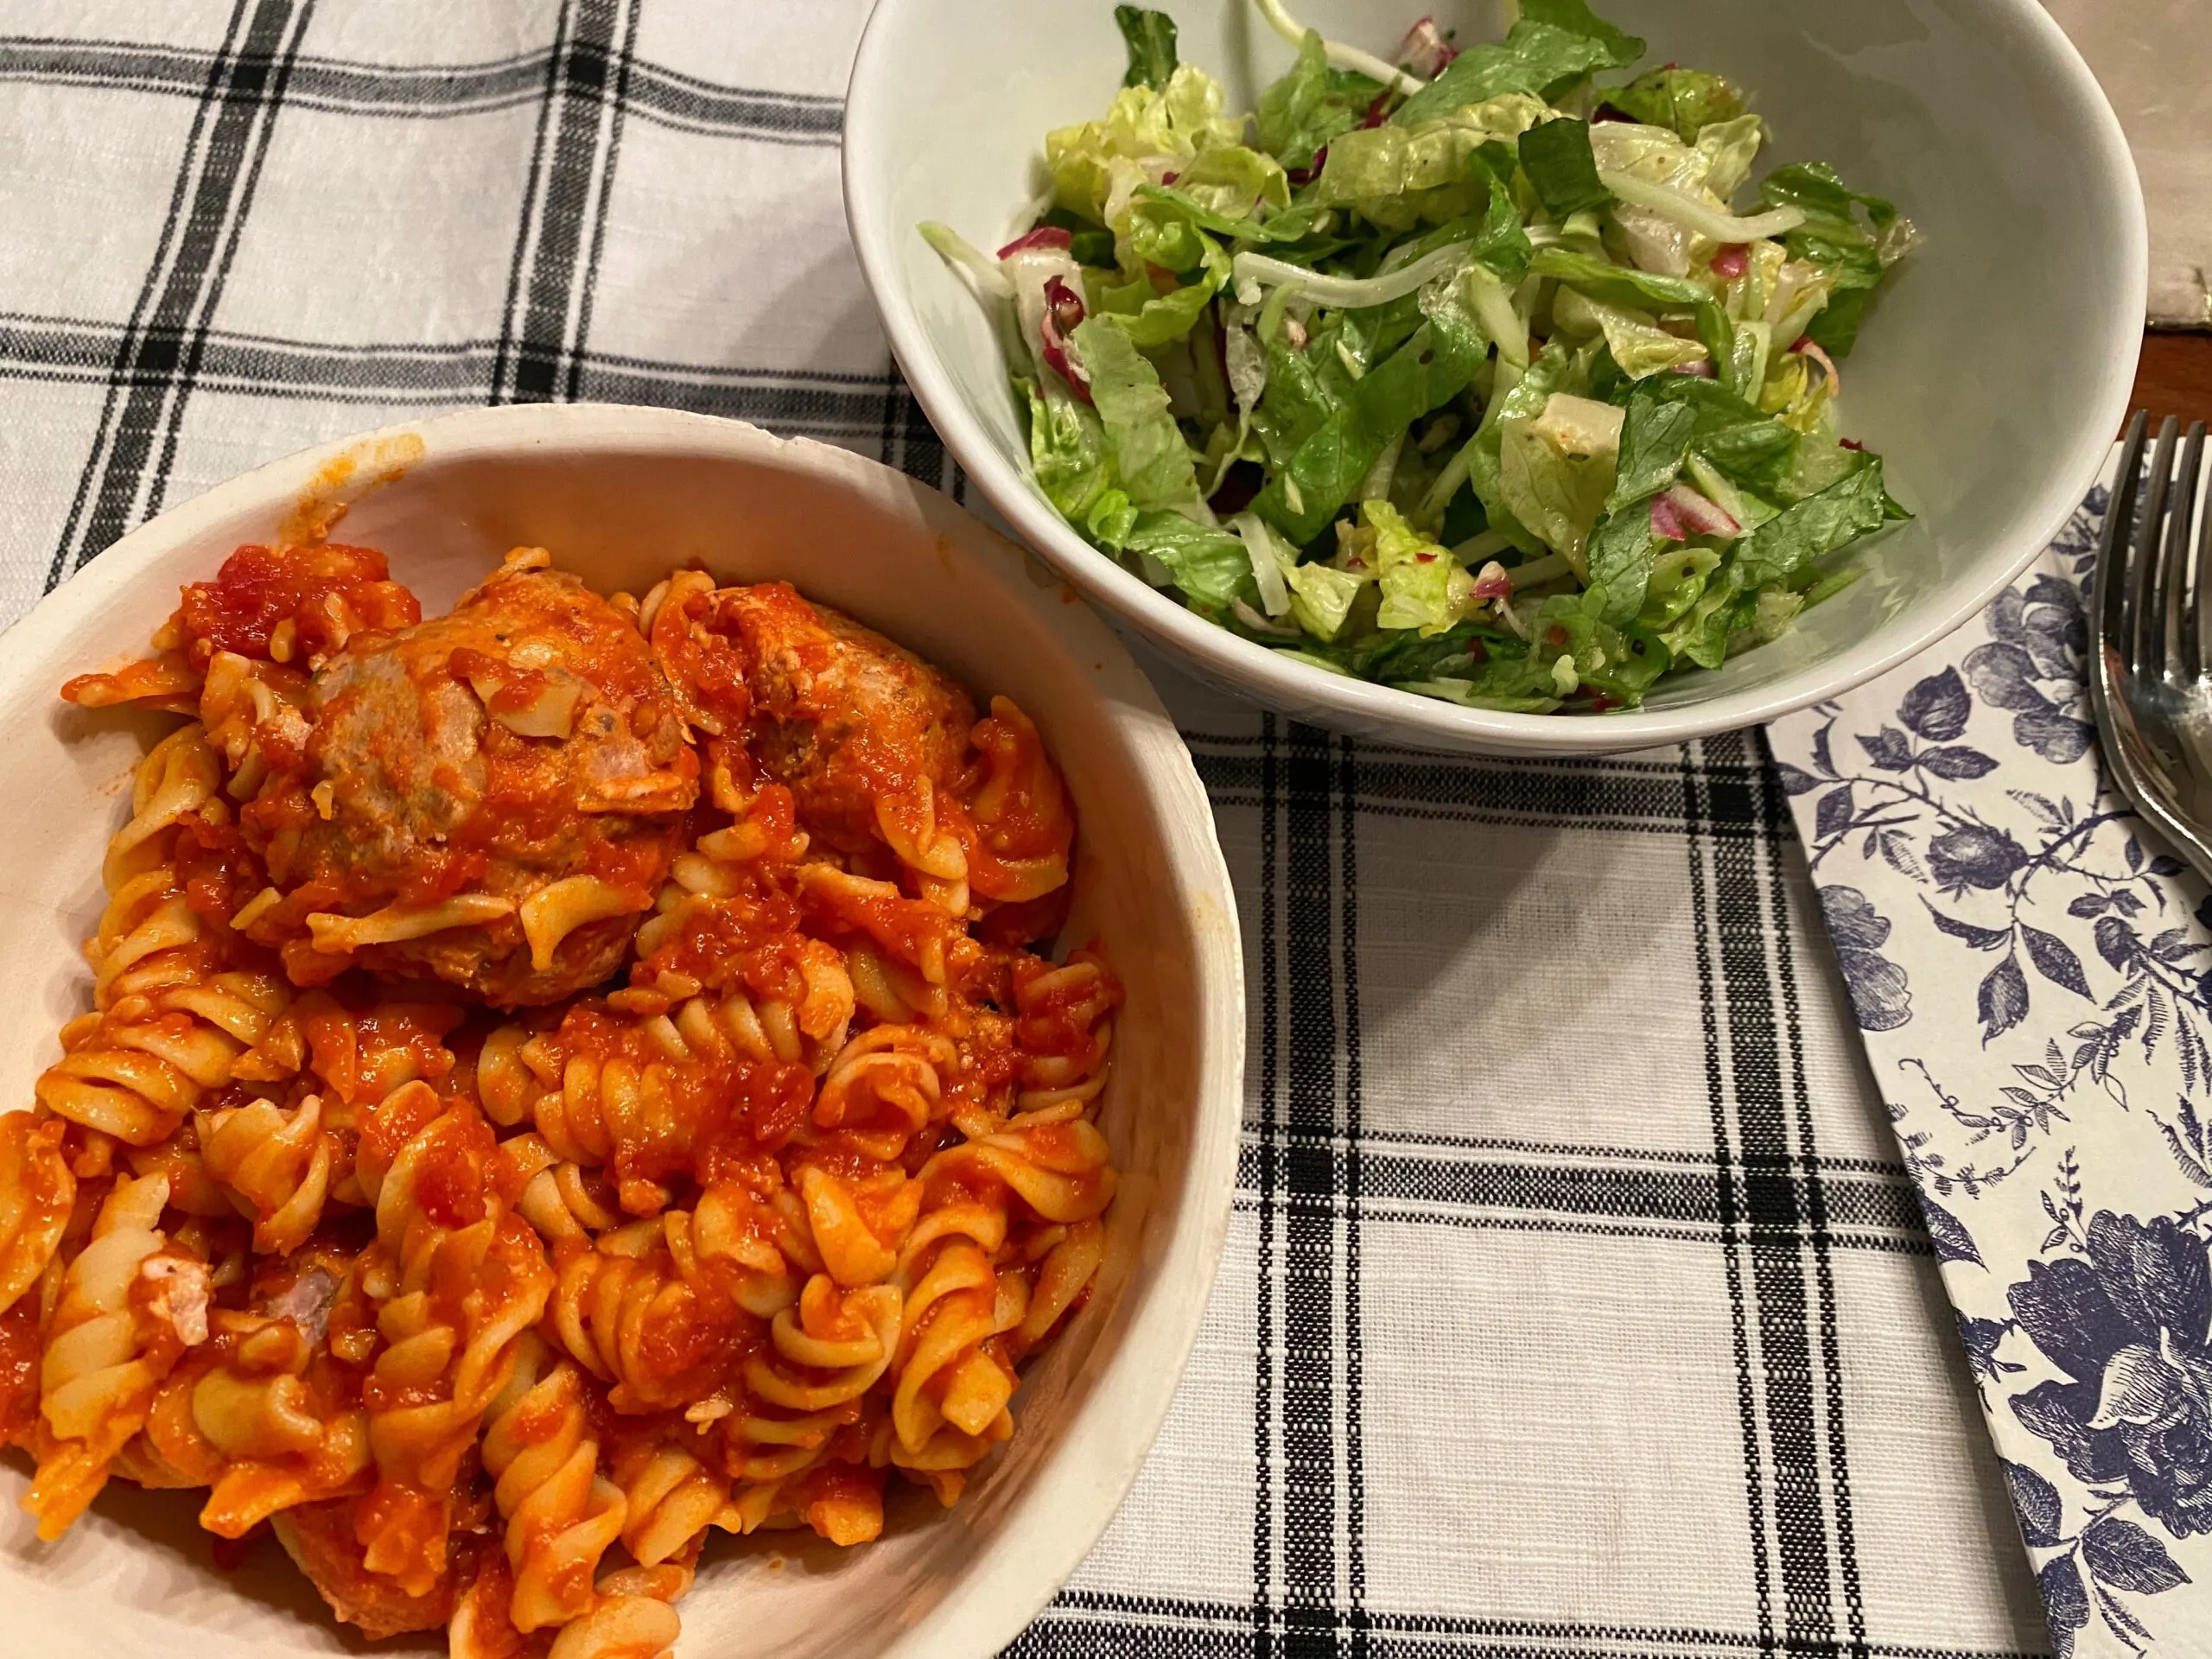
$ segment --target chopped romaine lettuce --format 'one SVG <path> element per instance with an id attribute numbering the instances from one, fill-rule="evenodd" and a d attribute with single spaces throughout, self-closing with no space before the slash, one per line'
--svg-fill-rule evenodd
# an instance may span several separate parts
<path id="1" fill-rule="evenodd" d="M 1603 94 L 1606 102 L 1637 122 L 1670 128 L 1687 142 L 1695 142 L 1707 126 L 1741 117 L 1745 106 L 1742 93 L 1721 76 L 1671 65 L 1643 73 L 1626 86 L 1608 90 Z"/>
<path id="2" fill-rule="evenodd" d="M 1169 398 L 1153 365 L 1142 356 L 1117 318 L 1093 317 L 1078 325 L 1073 334 L 1120 486 L 1138 508 L 1173 506 L 1197 499 L 1196 477 L 1191 454 L 1169 410 Z"/>
<path id="3" fill-rule="evenodd" d="M 1776 167 L 1738 212 L 1768 130 L 1727 79 L 1673 64 L 1607 86 L 1644 48 L 1578 0 L 1523 0 L 1502 41 L 1446 43 L 1430 29 L 1398 67 L 1262 10 L 1295 55 L 1249 120 L 1227 111 L 1221 84 L 1179 55 L 1173 16 L 1133 5 L 1116 8 L 1129 70 L 1103 116 L 1046 135 L 1051 195 L 995 258 L 943 226 L 925 233 L 965 279 L 1001 337 L 1039 491 L 1094 545 L 1260 650 L 1474 709 L 1586 711 L 1636 703 L 1660 675 L 1758 647 L 1853 574 L 1829 558 L 1901 515 L 1877 458 L 1844 439 L 1834 361 L 1854 340 L 1868 298 L 1914 237 L 1891 202 L 1852 190 L 1819 162 Z"/>

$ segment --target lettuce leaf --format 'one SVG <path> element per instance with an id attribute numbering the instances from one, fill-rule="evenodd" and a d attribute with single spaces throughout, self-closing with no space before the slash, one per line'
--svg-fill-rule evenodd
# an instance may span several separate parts
<path id="1" fill-rule="evenodd" d="M 1413 529 L 1388 501 L 1370 500 L 1361 503 L 1361 523 L 1373 536 L 1372 553 L 1381 598 L 1376 625 L 1385 629 L 1413 628 L 1427 638 L 1441 633 L 1460 620 L 1471 598 L 1473 579 L 1446 550 Z"/>
<path id="2" fill-rule="evenodd" d="M 1630 503 L 1642 502 L 1673 486 L 1685 464 L 1697 424 L 1695 411 L 1684 404 L 1662 397 L 1656 392 L 1639 386 L 1627 402 L 1613 488 L 1608 499 L 1608 510 L 1618 512 Z"/>
<path id="3" fill-rule="evenodd" d="M 1371 573 L 1346 571 L 1322 563 L 1312 562 L 1286 569 L 1284 575 L 1291 593 L 1291 616 L 1301 629 L 1319 641 L 1332 642 L 1344 627 L 1363 588 L 1372 580 Z"/>
<path id="4" fill-rule="evenodd" d="M 1565 16 L 1571 8 L 1561 1 L 1540 2 L 1533 10 L 1527 6 L 1502 42 L 1477 44 L 1461 51 L 1434 80 L 1411 96 L 1389 118 L 1394 124 L 1414 124 L 1515 92 L 1548 100 L 1596 70 L 1618 67 L 1640 54 L 1643 44 L 1589 18 L 1586 7 L 1573 7 L 1606 36 L 1581 33 L 1539 19 L 1535 11 Z M 1625 47 L 1636 48 L 1629 58 L 1620 55 Z"/>
<path id="5" fill-rule="evenodd" d="M 1625 67 L 1644 55 L 1646 42 L 1595 16 L 1585 0 L 1521 0 L 1518 15 L 1522 21 L 1546 25 L 1594 40 L 1605 52 L 1605 60 L 1596 67 L 1607 69 Z"/>
<path id="6" fill-rule="evenodd" d="M 1351 384 L 1256 497 L 1251 508 L 1301 546 L 1317 537 L 1348 499 L 1389 443 L 1421 416 L 1443 404 L 1465 388 L 1488 351 L 1481 335 L 1440 317 L 1423 320 L 1401 346 Z M 1268 399 L 1275 397 L 1277 385 L 1271 378 Z"/>
<path id="7" fill-rule="evenodd" d="M 1314 154 L 1339 134 L 1359 126 L 1368 109 L 1383 90 L 1380 83 L 1354 72 L 1331 69 L 1321 35 L 1309 29 L 1304 35 L 1294 68 L 1261 93 L 1255 114 L 1259 145 L 1287 168 L 1309 167 Z"/>
<path id="8" fill-rule="evenodd" d="M 1671 66 L 1648 71 L 1624 87 L 1605 91 L 1605 101 L 1637 122 L 1672 129 L 1687 143 L 1696 143 L 1706 126 L 1741 117 L 1745 108 L 1742 92 L 1721 76 L 1702 71 Z"/>
<path id="9" fill-rule="evenodd" d="M 1591 146 L 1588 124 L 1570 118 L 1543 122 L 1520 133 L 1517 145 L 1519 162 L 1542 204 L 1555 219 L 1564 220 L 1574 212 L 1605 206 L 1612 198 L 1599 179 Z"/>
<path id="10" fill-rule="evenodd" d="M 1215 216 L 1205 228 L 1242 236 L 1250 236 L 1257 227 L 1250 223 L 1262 204 L 1279 211 L 1289 205 L 1290 187 L 1283 168 L 1270 156 L 1242 144 L 1213 144 L 1199 151 L 1188 167 L 1179 172 L 1169 199 L 1182 199 Z M 1147 187 L 1141 194 L 1149 194 L 1166 187 Z"/>
<path id="11" fill-rule="evenodd" d="M 1730 567 L 1738 571 L 1744 587 L 1754 588 L 1801 574 L 1816 559 L 1882 527 L 1888 516 L 1879 459 L 1869 456 L 1867 463 L 1834 484 L 1787 507 L 1753 531 L 1738 543 Z"/>
<path id="12" fill-rule="evenodd" d="M 1744 185 L 1765 138 L 1764 122 L 1757 115 L 1743 115 L 1732 119 L 1707 123 L 1694 137 L 1694 146 L 1706 162 L 1705 188 L 1723 202 L 1728 202 Z"/>
<path id="13" fill-rule="evenodd" d="M 1037 483 L 1057 510 L 1071 523 L 1079 524 L 1112 484 L 1112 473 L 1103 429 L 1097 416 L 1054 378 L 1044 383 L 1024 377 L 1016 383 L 1026 397 L 1029 419 L 1029 447 Z"/>
<path id="14" fill-rule="evenodd" d="M 1093 315 L 1077 327 L 1072 336 L 1089 378 L 1094 401 L 1119 486 L 1139 509 L 1165 507 L 1195 500 L 1198 493 L 1192 456 L 1169 409 L 1169 398 L 1154 366 L 1143 357 L 1118 319 Z M 1230 537 L 1242 558 L 1242 543 Z"/>
<path id="15" fill-rule="evenodd" d="M 1660 312 L 1687 312 L 1694 318 L 1699 339 L 1715 363 L 1725 372 L 1731 360 L 1732 327 L 1725 311 L 1707 289 L 1688 279 L 1656 275 L 1621 266 L 1556 245 L 1537 251 L 1529 267 L 1533 274 L 1553 277 L 1593 300 L 1618 308 Z"/>
<path id="16" fill-rule="evenodd" d="M 1138 185 L 1153 181 L 1160 172 L 1186 168 L 1203 147 L 1242 143 L 1243 122 L 1223 116 L 1224 93 L 1219 81 L 1188 63 L 1177 66 L 1163 88 L 1128 86 L 1117 92 L 1104 119 L 1054 130 L 1046 136 L 1046 156 L 1058 206 L 1091 221 L 1118 229 Z"/>
<path id="17" fill-rule="evenodd" d="M 1521 524 L 1580 571 L 1587 537 L 1602 513 L 1612 484 L 1621 435 L 1622 410 L 1563 392 L 1554 392 L 1533 419 L 1510 413 L 1500 420 L 1500 489 L 1505 505 Z"/>
<path id="18" fill-rule="evenodd" d="M 1493 141 L 1512 140 L 1546 114 L 1540 99 L 1514 92 L 1445 113 L 1432 120 L 1413 124 L 1395 124 L 1348 131 L 1333 140 L 1311 199 L 1320 205 L 1348 207 L 1382 228 L 1404 231 L 1421 223 L 1438 224 L 1479 211 L 1490 198 L 1489 178 L 1471 165 L 1471 159 Z"/>
<path id="19" fill-rule="evenodd" d="M 1212 616 L 1227 611 L 1233 598 L 1255 606 L 1258 599 L 1249 555 L 1243 541 L 1230 531 L 1198 523 L 1181 512 L 1156 509 L 1138 512 L 1125 541 L 1126 550 L 1158 560 L 1193 608 Z"/>
<path id="20" fill-rule="evenodd" d="M 1777 168 L 1762 182 L 1760 194 L 1763 207 L 1795 207 L 1806 215 L 1804 223 L 1786 234 L 1785 245 L 1792 257 L 1807 260 L 1829 274 L 1834 286 L 1827 303 L 1806 326 L 1804 331 L 1834 358 L 1847 354 L 1854 342 L 1866 302 L 1910 236 L 1910 229 L 1890 200 L 1850 190 L 1827 163 L 1791 163 Z"/>
<path id="21" fill-rule="evenodd" d="M 1115 7 L 1114 16 L 1128 47 L 1129 63 L 1122 85 L 1158 89 L 1165 87 L 1177 66 L 1177 29 L 1171 17 L 1164 12 L 1124 4 Z"/>

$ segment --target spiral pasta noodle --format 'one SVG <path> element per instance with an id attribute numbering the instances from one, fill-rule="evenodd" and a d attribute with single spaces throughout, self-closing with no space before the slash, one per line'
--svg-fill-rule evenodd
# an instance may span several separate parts
<path id="1" fill-rule="evenodd" d="M 455 1659 L 659 1659 L 678 1638 L 675 1608 L 712 1538 L 793 1526 L 850 1548 L 882 1534 L 887 1481 L 913 1482 L 950 1504 L 1014 1427 L 1022 1364 L 1084 1306 L 1106 1257 L 1116 1174 L 1099 1126 L 1122 987 L 1094 950 L 1039 954 L 1065 918 L 1076 826 L 1067 792 L 1034 725 L 1002 698 L 984 712 L 930 665 L 778 584 L 733 588 L 683 570 L 639 600 L 598 600 L 524 549 L 448 618 L 428 621 L 370 549 L 241 549 L 212 582 L 192 584 L 148 663 L 71 682 L 73 699 L 194 714 L 143 758 L 104 864 L 86 1011 L 66 1026 L 28 1110 L 0 1115 L 0 1440 L 28 1446 L 37 1465 L 26 1507 L 56 1537 L 112 1478 L 204 1491 L 200 1523 L 232 1540 L 268 1523 L 340 1615 L 373 1637 L 442 1627 Z M 504 777 L 510 789 L 467 817 L 457 802 Z M 442 743 L 430 772 L 405 770 L 423 733 Z"/>

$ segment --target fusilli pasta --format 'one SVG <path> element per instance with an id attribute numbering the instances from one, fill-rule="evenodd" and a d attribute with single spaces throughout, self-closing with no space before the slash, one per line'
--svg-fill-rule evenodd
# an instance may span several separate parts
<path id="1" fill-rule="evenodd" d="M 195 713 L 145 756 L 105 866 L 87 1012 L 67 1025 L 29 1109 L 0 1116 L 0 1436 L 36 1459 L 28 1507 L 55 1537 L 117 1472 L 147 1485 L 206 1489 L 201 1525 L 234 1540 L 268 1522 L 339 1614 L 373 1636 L 443 1626 L 455 1659 L 658 1659 L 709 1535 L 798 1526 L 847 1547 L 878 1537 L 893 1471 L 949 1502 L 1013 1427 L 1020 1364 L 1083 1304 L 1104 1255 L 1116 1176 L 1096 1116 L 1122 989 L 1091 950 L 1055 963 L 1027 948 L 1064 921 L 1075 821 L 1037 728 L 1004 698 L 985 714 L 929 664 L 779 584 L 731 588 L 683 570 L 638 601 L 592 596 L 531 549 L 431 623 L 371 550 L 242 548 L 213 582 L 192 584 L 148 662 L 70 683 L 73 700 Z M 408 769 L 428 734 L 441 766 Z"/>

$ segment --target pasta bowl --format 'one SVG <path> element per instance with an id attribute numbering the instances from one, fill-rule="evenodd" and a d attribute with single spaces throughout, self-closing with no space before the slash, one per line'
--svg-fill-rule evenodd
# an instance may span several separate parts
<path id="1" fill-rule="evenodd" d="M 1079 823 L 1065 944 L 1095 944 L 1126 987 L 1097 1119 L 1122 1175 L 1090 1296 L 1021 1377 L 1013 1439 L 993 1452 L 949 1510 L 918 1485 L 892 1501 L 880 1539 L 845 1552 L 800 1533 L 762 1533 L 709 1547 L 683 1605 L 682 1651 L 722 1656 L 987 1656 L 1013 1639 L 1099 1537 L 1147 1452 L 1196 1334 L 1230 1214 L 1241 1104 L 1243 991 L 1235 905 L 1205 797 L 1173 725 L 1120 645 L 1062 584 L 946 499 L 887 468 L 837 450 L 683 413 L 597 405 L 486 410 L 380 432 L 283 459 L 172 510 L 123 540 L 16 626 L 0 660 L 0 784 L 17 803 L 8 880 L 0 885 L 0 1088 L 22 1103 L 57 1054 L 56 1028 L 85 1007 L 88 981 L 79 945 L 102 913 L 102 850 L 130 808 L 133 769 L 173 716 L 64 706 L 54 695 L 63 679 L 130 660 L 175 605 L 180 583 L 205 579 L 240 544 L 336 541 L 379 549 L 433 613 L 487 575 L 512 547 L 543 547 L 594 589 L 643 594 L 673 566 L 696 563 L 724 583 L 785 580 L 938 665 L 982 697 L 1003 694 L 1028 713 L 1064 775 Z M 93 1643 L 106 1655 L 234 1659 L 358 1649 L 276 1548 L 255 1545 L 220 1572 L 194 1519 L 200 1496 L 112 1483 L 59 1541 L 43 1545 L 20 1510 L 27 1465 L 0 1455 L 0 1587 L 10 1656 L 55 1659 Z M 435 1635 L 399 1637 L 379 1652 L 442 1652 Z M 0 1244 L 14 1225 L 0 1191 Z"/>
<path id="2" fill-rule="evenodd" d="M 1895 200 L 1925 237 L 1874 303 L 1844 371 L 1843 415 L 1853 435 L 1885 458 L 1891 490 L 1916 516 L 1855 551 L 1856 584 L 1806 611 L 1783 637 L 1705 670 L 1662 678 L 1637 709 L 1566 716 L 1466 707 L 1357 679 L 1216 626 L 1092 545 L 1061 517 L 1036 480 L 1025 417 L 990 319 L 917 227 L 937 220 L 987 251 L 1028 228 L 1042 194 L 1046 133 L 1100 118 L 1122 85 L 1129 54 L 1105 0 L 1008 7 L 991 0 L 880 0 L 864 34 L 849 90 L 843 150 L 847 211 L 856 251 L 897 358 L 927 415 L 984 497 L 1051 565 L 1096 603 L 1214 682 L 1249 700 L 1346 733 L 1429 749 L 1557 755 L 1630 752 L 1757 723 L 1844 692 L 1921 651 L 1975 614 L 2043 549 L 2096 476 L 2126 407 L 2143 327 L 2147 251 L 2140 190 L 2121 130 L 2087 68 L 2037 0 L 1719 0 L 1697 6 L 1602 0 L 1596 13 L 1649 42 L 1646 66 L 1672 60 L 1721 73 L 1748 90 L 1773 134 L 1758 171 L 1783 161 L 1825 161 L 1858 188 Z M 1223 81 L 1227 112 L 1247 111 L 1294 60 L 1254 0 L 1162 0 L 1179 29 L 1178 56 Z M 1328 39 L 1383 55 L 1426 11 L 1461 44 L 1499 40 L 1514 11 L 1498 0 L 1294 0 L 1287 10 Z"/>

